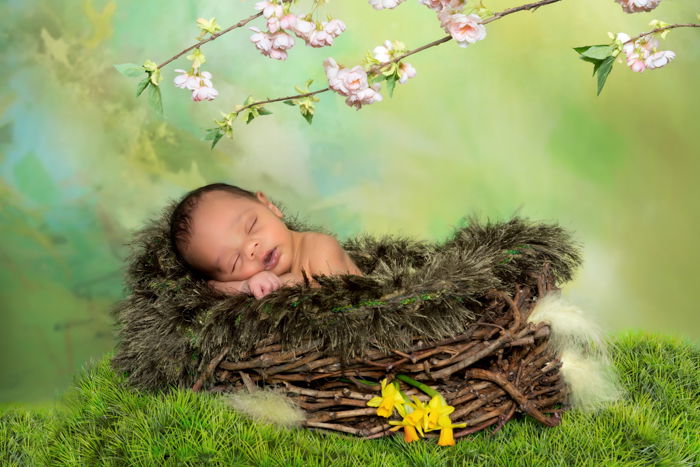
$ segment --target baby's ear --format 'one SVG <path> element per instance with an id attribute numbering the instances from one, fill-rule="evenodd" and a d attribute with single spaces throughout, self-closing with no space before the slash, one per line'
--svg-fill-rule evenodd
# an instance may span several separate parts
<path id="1" fill-rule="evenodd" d="M 268 199 L 264 193 L 259 191 L 256 194 L 257 199 L 264 205 L 274 213 L 277 217 L 282 218 L 283 216 L 282 212 L 277 206 Z"/>

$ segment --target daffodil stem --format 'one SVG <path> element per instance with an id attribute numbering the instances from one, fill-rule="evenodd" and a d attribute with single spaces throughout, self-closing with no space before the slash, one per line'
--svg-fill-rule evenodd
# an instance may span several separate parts
<path id="1" fill-rule="evenodd" d="M 405 375 L 397 374 L 395 378 L 419 389 L 428 395 L 432 397 L 441 395 L 434 389 Z"/>

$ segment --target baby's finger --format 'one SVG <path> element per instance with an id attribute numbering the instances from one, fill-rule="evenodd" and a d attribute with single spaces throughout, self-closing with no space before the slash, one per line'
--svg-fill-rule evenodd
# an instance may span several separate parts
<path id="1" fill-rule="evenodd" d="M 258 299 L 262 298 L 264 295 L 261 284 L 255 284 L 251 287 L 251 291 L 252 291 L 255 298 Z"/>

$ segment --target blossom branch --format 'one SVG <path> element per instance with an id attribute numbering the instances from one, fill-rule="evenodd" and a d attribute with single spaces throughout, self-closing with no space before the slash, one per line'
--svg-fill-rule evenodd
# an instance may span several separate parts
<path id="1" fill-rule="evenodd" d="M 288 100 L 303 98 L 329 91 L 331 89 L 327 86 L 326 88 L 311 92 L 296 95 L 265 100 L 261 101 L 257 101 L 239 108 L 239 109 L 235 111 L 239 113 L 249 108 L 270 103 L 278 102 Z"/>
<path id="2" fill-rule="evenodd" d="M 404 54 L 378 66 L 372 68 L 369 73 L 376 73 L 383 68 L 387 66 L 400 61 L 410 56 L 446 42 L 452 40 L 452 36 L 449 35 L 409 51 Z M 482 24 L 486 24 L 497 20 L 511 14 L 521 11 L 530 10 L 534 10 L 542 6 L 558 2 L 563 0 L 543 0 L 523 5 L 498 12 L 494 14 L 494 16 L 483 21 Z M 329 87 L 309 93 L 302 94 L 286 97 L 254 102 L 239 109 L 238 112 L 245 110 L 252 107 L 268 103 L 294 99 L 301 98 L 331 90 Z"/>
<path id="3" fill-rule="evenodd" d="M 487 24 L 514 13 L 527 10 L 535 10 L 542 6 L 558 2 L 563 0 L 543 0 L 536 2 L 508 9 L 496 13 L 491 17 L 481 22 L 481 24 Z M 371 70 L 372 72 L 376 72 L 387 66 L 400 61 L 412 55 L 427 49 L 452 40 L 452 36 L 449 35 L 408 52 L 376 67 Z"/>
<path id="4" fill-rule="evenodd" d="M 244 26 L 253 20 L 261 16 L 262 16 L 263 12 L 261 11 L 249 17 L 242 20 L 226 29 L 212 35 L 208 38 L 204 39 L 193 45 L 183 50 L 169 59 L 157 66 L 160 69 L 176 59 L 180 57 L 186 53 L 192 50 L 200 47 L 206 43 L 216 39 L 222 35 L 227 33 L 233 30 Z"/>
<path id="5" fill-rule="evenodd" d="M 624 42 L 623 45 L 628 43 L 632 43 L 643 37 L 660 32 L 676 28 L 687 27 L 696 27 L 694 28 L 700 27 L 700 24 L 696 23 L 687 23 L 683 24 L 674 24 L 661 27 L 652 30 L 638 35 Z"/>

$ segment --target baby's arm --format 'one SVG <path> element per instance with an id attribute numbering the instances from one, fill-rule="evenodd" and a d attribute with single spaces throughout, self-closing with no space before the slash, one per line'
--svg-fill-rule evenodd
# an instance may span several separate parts
<path id="1" fill-rule="evenodd" d="M 257 300 L 281 287 L 282 283 L 278 277 L 273 273 L 269 271 L 261 271 L 248 279 L 243 281 L 233 281 L 223 282 L 210 280 L 209 285 L 215 289 L 226 294 L 232 295 L 239 294 L 247 294 L 254 295 Z"/>

